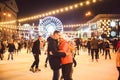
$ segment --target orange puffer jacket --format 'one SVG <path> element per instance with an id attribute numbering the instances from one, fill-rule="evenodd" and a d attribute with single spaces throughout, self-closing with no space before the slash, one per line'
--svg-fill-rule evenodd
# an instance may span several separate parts
<path id="1" fill-rule="evenodd" d="M 61 52 L 65 52 L 66 54 L 66 56 L 62 58 L 61 59 L 61 63 L 64 64 L 72 63 L 73 61 L 72 53 L 71 53 L 68 42 L 66 40 L 62 40 L 59 45 L 59 51 Z"/>

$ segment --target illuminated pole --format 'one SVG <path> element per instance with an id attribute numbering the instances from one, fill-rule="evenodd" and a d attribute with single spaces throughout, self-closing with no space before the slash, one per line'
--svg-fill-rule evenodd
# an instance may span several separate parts
<path id="1" fill-rule="evenodd" d="M 91 11 L 89 11 L 84 15 L 87 17 L 92 15 Z"/>
<path id="2" fill-rule="evenodd" d="M 117 30 L 118 34 L 118 39 L 120 39 L 120 21 L 118 19 L 118 32 Z"/>

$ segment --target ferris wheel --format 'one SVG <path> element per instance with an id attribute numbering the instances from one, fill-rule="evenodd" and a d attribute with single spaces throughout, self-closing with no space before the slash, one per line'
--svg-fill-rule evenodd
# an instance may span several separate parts
<path id="1" fill-rule="evenodd" d="M 39 24 L 39 29 L 38 27 L 39 31 L 39 33 L 41 36 L 42 34 L 44 38 L 50 37 L 49 36 L 51 33 L 52 35 L 55 30 L 62 32 L 63 32 L 63 27 L 62 23 L 58 18 L 51 16 L 47 17 L 46 17 L 42 19 L 40 19 Z"/>

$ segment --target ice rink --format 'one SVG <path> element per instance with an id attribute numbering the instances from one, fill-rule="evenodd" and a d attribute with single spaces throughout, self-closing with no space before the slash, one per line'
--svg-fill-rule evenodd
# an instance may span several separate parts
<path id="1" fill-rule="evenodd" d="M 0 80 L 52 80 L 52 71 L 49 66 L 49 63 L 47 68 L 44 67 L 46 56 L 45 54 L 44 56 L 44 51 L 40 56 L 40 61 L 39 68 L 42 70 L 39 72 L 34 73 L 29 71 L 30 67 L 33 62 L 34 58 L 33 59 L 32 53 L 27 54 L 25 49 L 22 49 L 21 54 L 19 51 L 19 54 L 14 54 L 14 60 L 7 60 L 8 53 L 6 51 L 4 60 L 0 61 Z M 80 50 L 80 55 L 76 55 L 75 60 L 76 58 L 77 64 L 77 66 L 72 68 L 74 69 L 73 73 L 73 80 L 117 80 L 118 74 L 115 64 L 115 53 L 113 53 L 111 52 L 112 59 L 110 61 L 109 59 L 105 60 L 103 55 L 101 54 L 100 53 L 100 58 L 98 62 L 94 61 L 93 63 L 91 60 L 91 56 L 88 56 L 88 54 L 86 50 Z"/>

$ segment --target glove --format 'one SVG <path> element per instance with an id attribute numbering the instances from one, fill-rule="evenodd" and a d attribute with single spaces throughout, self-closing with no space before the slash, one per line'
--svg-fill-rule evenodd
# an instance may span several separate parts
<path id="1" fill-rule="evenodd" d="M 78 66 L 77 65 L 77 63 L 75 59 L 73 58 L 74 67 Z"/>
<path id="2" fill-rule="evenodd" d="M 45 66 L 46 69 L 47 67 L 47 63 L 46 62 L 44 66 Z"/>

